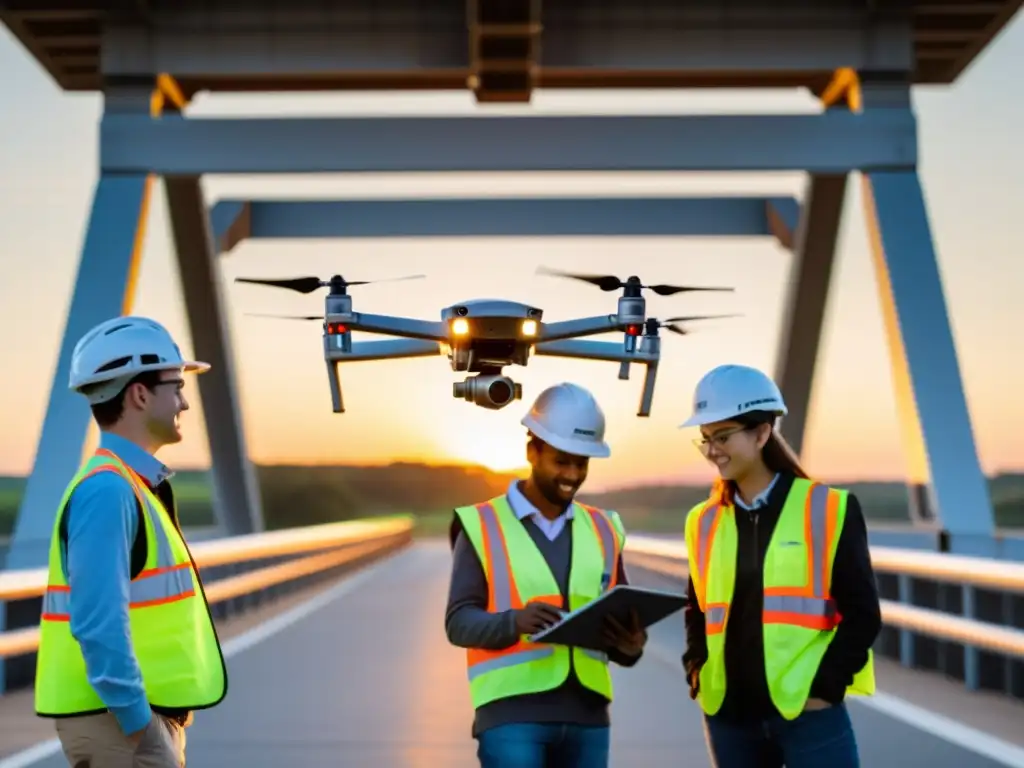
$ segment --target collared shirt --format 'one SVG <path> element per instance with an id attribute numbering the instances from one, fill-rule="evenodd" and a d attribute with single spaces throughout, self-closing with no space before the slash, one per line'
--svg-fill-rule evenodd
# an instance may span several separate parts
<path id="1" fill-rule="evenodd" d="M 132 647 L 128 612 L 131 554 L 138 527 L 137 499 L 131 487 L 117 474 L 102 471 L 82 481 L 72 494 L 67 511 L 67 545 L 61 547 L 62 563 L 71 591 L 69 610 L 71 634 L 78 641 L 85 660 L 89 682 L 127 735 L 140 730 L 148 724 L 151 714 L 139 667 Z M 117 435 L 103 432 L 98 446 L 114 453 L 153 487 L 170 478 L 173 474 L 162 462 L 138 445 Z"/>
<path id="2" fill-rule="evenodd" d="M 779 478 L 779 474 L 776 474 L 766 488 L 752 499 L 750 504 L 745 503 L 737 492 L 734 499 L 736 505 L 741 508 L 752 511 L 767 505 L 768 498 L 772 490 L 775 486 Z"/>
<path id="3" fill-rule="evenodd" d="M 571 503 L 564 512 L 554 519 L 547 518 L 523 495 L 518 486 L 518 481 L 513 480 L 507 492 L 508 501 L 513 512 L 520 521 L 530 517 L 550 541 L 554 541 L 563 530 L 567 522 L 573 520 L 575 506 Z"/>

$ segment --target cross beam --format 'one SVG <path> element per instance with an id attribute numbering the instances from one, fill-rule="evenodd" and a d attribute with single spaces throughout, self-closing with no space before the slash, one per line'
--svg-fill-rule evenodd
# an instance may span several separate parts
<path id="1" fill-rule="evenodd" d="M 175 175 L 268 173 L 595 171 L 800 171 L 834 173 L 872 169 L 915 169 L 917 161 L 916 119 L 909 107 L 900 106 L 857 113 L 840 108 L 818 114 L 756 115 L 323 118 L 185 118 L 174 114 L 155 119 L 143 115 L 106 113 L 100 126 L 100 162 L 102 172 Z"/>
<path id="2" fill-rule="evenodd" d="M 799 219 L 799 202 L 794 198 L 732 197 L 624 197 L 606 198 L 523 197 L 478 199 L 286 200 L 222 200 L 212 207 L 209 217 L 217 249 L 227 253 L 247 238 L 405 238 L 471 236 L 508 237 L 537 236 L 772 236 L 789 248 Z"/>

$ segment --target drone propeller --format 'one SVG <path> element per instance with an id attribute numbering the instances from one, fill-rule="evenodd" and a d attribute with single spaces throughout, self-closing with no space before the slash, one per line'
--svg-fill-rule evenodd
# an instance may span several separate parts
<path id="1" fill-rule="evenodd" d="M 339 275 L 335 275 L 329 280 L 322 280 L 316 277 L 306 277 L 283 279 L 235 278 L 236 282 L 256 284 L 287 289 L 301 293 L 308 294 L 322 287 L 329 287 L 344 290 L 350 286 L 363 285 L 382 282 L 400 281 L 425 278 L 425 275 L 414 275 L 369 281 L 347 281 Z"/>
<path id="2" fill-rule="evenodd" d="M 246 313 L 247 316 L 260 317 L 276 319 L 301 320 L 303 321 L 324 320 L 324 314 L 316 315 L 301 316 L 289 315 L 270 314 L 258 313 Z"/>
<path id="3" fill-rule="evenodd" d="M 712 315 L 684 316 L 665 319 L 660 321 L 655 318 L 650 318 L 646 321 L 650 330 L 654 330 L 651 326 L 659 328 L 663 328 L 679 335 L 689 335 L 690 331 L 678 325 L 678 323 L 699 320 L 738 317 L 742 315 L 736 314 L 730 314 L 726 315 Z"/>
<path id="4" fill-rule="evenodd" d="M 594 275 L 570 273 L 543 267 L 538 267 L 538 274 L 563 277 L 584 281 L 594 285 L 606 292 L 624 288 L 649 289 L 658 295 L 667 296 L 682 292 L 703 291 L 734 291 L 735 288 L 719 287 L 676 286 L 663 284 L 649 285 L 643 285 L 638 277 L 630 276 L 625 282 L 615 275 Z"/>

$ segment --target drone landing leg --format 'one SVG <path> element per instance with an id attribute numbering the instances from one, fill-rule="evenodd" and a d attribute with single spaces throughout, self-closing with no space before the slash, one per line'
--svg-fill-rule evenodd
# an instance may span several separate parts
<path id="1" fill-rule="evenodd" d="M 809 178 L 794 243 L 793 258 L 781 338 L 776 360 L 776 380 L 786 400 L 788 411 L 780 426 L 780 431 L 798 456 L 802 450 L 826 307 L 830 288 L 838 234 L 845 198 L 847 174 L 815 174 Z"/>
<path id="2" fill-rule="evenodd" d="M 195 356 L 212 364 L 212 371 L 197 377 L 207 429 L 214 487 L 214 510 L 227 536 L 242 535 L 263 530 L 264 526 L 260 495 L 254 469 L 247 455 L 244 432 L 238 400 L 234 361 L 226 322 L 219 270 L 216 264 L 207 211 L 198 177 L 166 177 L 165 184 L 171 225 Z"/>
<path id="3" fill-rule="evenodd" d="M 645 375 L 637 417 L 649 417 L 652 406 L 658 366 L 658 362 L 646 363 Z"/>
<path id="4" fill-rule="evenodd" d="M 339 363 L 335 360 L 328 360 L 326 363 L 332 402 L 332 409 L 334 413 L 345 413 L 343 394 L 341 387 L 339 371 Z"/>

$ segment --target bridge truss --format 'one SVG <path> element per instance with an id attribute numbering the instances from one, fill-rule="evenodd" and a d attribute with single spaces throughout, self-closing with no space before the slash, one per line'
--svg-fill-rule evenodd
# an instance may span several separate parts
<path id="1" fill-rule="evenodd" d="M 264 236 L 392 236 L 432 234 L 517 234 L 542 211 L 550 233 L 771 235 L 792 251 L 792 278 L 776 373 L 793 411 L 782 428 L 796 446 L 801 446 L 849 176 L 859 173 L 904 436 L 914 521 L 933 532 L 933 545 L 984 555 L 994 533 L 992 506 L 974 443 L 918 169 L 917 123 L 910 99 L 913 84 L 951 84 L 1019 9 L 1020 1 L 720 0 L 700 4 L 650 0 L 499 0 L 458 2 L 427 0 L 252 0 L 244 11 L 224 0 L 0 0 L 0 18 L 63 90 L 103 93 L 98 174 L 77 277 L 35 460 L 8 555 L 7 568 L 41 566 L 61 489 L 78 466 L 89 423 L 89 408 L 66 390 L 70 352 L 79 335 L 98 321 L 132 311 L 141 240 L 154 184 L 163 179 L 195 354 L 213 363 L 213 372 L 198 379 L 210 444 L 218 519 L 229 535 L 262 528 L 259 495 L 247 455 L 216 257 L 245 238 Z M 625 215 L 627 200 L 411 201 L 223 201 L 210 209 L 199 186 L 202 174 L 473 171 L 804 171 L 808 175 L 802 201 L 736 198 L 655 200 L 639 214 Z M 470 90 L 478 103 L 528 103 L 535 88 L 702 88 L 806 88 L 822 102 L 821 114 L 564 117 L 198 118 L 186 115 L 196 93 L 368 90 Z"/>

